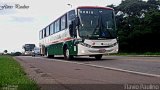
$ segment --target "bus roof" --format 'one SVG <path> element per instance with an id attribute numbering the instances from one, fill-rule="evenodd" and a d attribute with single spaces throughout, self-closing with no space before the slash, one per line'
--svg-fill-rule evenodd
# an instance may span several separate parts
<path id="1" fill-rule="evenodd" d="M 95 8 L 102 9 L 113 10 L 113 8 L 107 7 L 95 6 L 80 6 L 76 8 Z"/>
<path id="2" fill-rule="evenodd" d="M 108 7 L 96 6 L 79 6 L 76 8 L 96 8 L 101 9 L 114 10 L 113 8 Z M 48 25 L 39 31 L 39 32 L 46 28 L 47 27 L 55 21 L 59 19 L 61 17 L 59 17 L 57 18 Z M 62 16 L 69 12 L 70 11 L 75 10 L 76 9 L 74 8 L 67 11 L 67 12 L 62 15 L 60 16 Z"/>

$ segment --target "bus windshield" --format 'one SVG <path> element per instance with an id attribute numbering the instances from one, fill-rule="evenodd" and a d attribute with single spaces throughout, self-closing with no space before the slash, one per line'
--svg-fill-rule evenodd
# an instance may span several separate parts
<path id="1" fill-rule="evenodd" d="M 25 44 L 23 47 L 25 51 L 32 51 L 34 49 L 35 45 L 36 44 Z"/>
<path id="2" fill-rule="evenodd" d="M 116 33 L 116 29 L 114 15 L 113 10 L 104 9 L 98 8 L 79 8 L 78 11 L 81 25 L 79 27 L 79 35 L 81 38 L 88 39 L 113 39 L 117 37 Z"/>

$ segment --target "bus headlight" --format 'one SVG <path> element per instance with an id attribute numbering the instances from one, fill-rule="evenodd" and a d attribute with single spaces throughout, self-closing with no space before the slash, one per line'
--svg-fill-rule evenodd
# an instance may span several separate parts
<path id="1" fill-rule="evenodd" d="M 85 53 L 84 49 L 83 51 L 82 49 L 81 53 Z"/>
<path id="2" fill-rule="evenodd" d="M 80 44 L 86 47 L 91 48 L 91 45 L 90 45 L 86 43 L 84 43 Z"/>
<path id="3" fill-rule="evenodd" d="M 82 43 L 82 39 L 78 39 L 74 41 L 74 44 L 77 44 Z"/>
<path id="4" fill-rule="evenodd" d="M 117 45 L 119 43 L 116 42 L 109 47 L 113 47 Z"/>

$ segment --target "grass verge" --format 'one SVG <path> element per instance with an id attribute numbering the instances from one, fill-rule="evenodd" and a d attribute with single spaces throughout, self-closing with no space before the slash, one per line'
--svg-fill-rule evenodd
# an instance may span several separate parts
<path id="1" fill-rule="evenodd" d="M 154 52 L 156 53 L 150 52 L 140 53 L 136 53 L 132 52 L 134 53 L 128 53 L 120 52 L 116 54 L 110 54 L 113 55 L 121 55 L 128 56 L 126 55 L 131 55 L 135 56 L 133 55 L 138 56 L 160 56 L 160 52 Z"/>
<path id="2" fill-rule="evenodd" d="M 3 90 L 38 90 L 38 87 L 35 82 L 31 80 L 28 78 L 27 78 L 26 74 L 21 67 L 19 63 L 14 60 L 11 56 L 0 56 L 0 90 L 2 89 Z"/>

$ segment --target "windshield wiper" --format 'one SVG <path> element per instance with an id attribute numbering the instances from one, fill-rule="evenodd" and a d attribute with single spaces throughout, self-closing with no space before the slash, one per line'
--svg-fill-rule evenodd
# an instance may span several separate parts
<path id="1" fill-rule="evenodd" d="M 113 38 L 113 36 L 110 31 L 111 30 L 106 28 L 105 30 L 107 30 L 110 36 L 110 38 Z"/>
<path id="2" fill-rule="evenodd" d="M 99 14 L 98 23 L 95 28 L 92 34 L 90 35 L 97 35 L 95 33 L 96 31 L 101 29 L 101 25 L 102 21 L 101 20 L 102 16 L 100 15 Z"/>

